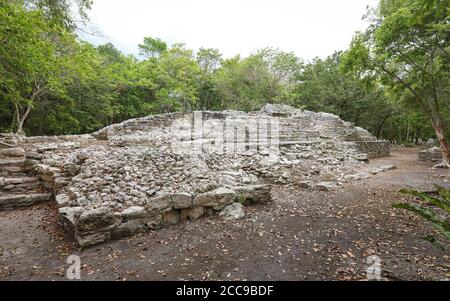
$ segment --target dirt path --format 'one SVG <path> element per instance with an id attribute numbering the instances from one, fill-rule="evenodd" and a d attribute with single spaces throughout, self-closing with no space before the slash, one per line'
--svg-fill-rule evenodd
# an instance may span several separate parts
<path id="1" fill-rule="evenodd" d="M 409 213 L 392 209 L 390 204 L 405 198 L 396 191 L 404 187 L 431 189 L 433 182 L 450 187 L 449 171 L 431 171 L 430 164 L 417 161 L 417 149 L 395 149 L 391 157 L 374 160 L 369 164 L 395 164 L 399 168 L 362 181 L 346 185 L 333 192 L 302 191 L 291 188 L 275 188 L 273 204 L 248 208 L 246 219 L 234 222 L 224 222 L 219 217 L 207 218 L 178 225 L 168 229 L 140 234 L 129 239 L 111 242 L 81 251 L 75 250 L 63 234 L 57 223 L 56 209 L 51 205 L 41 205 L 25 209 L 0 213 L 0 280 L 65 280 L 66 261 L 69 254 L 78 254 L 81 258 L 82 267 L 81 280 L 304 280 L 338 280 L 365 279 L 366 259 L 368 255 L 378 255 L 382 261 L 383 276 L 388 279 L 425 280 L 450 278 L 449 244 L 446 253 L 435 249 L 421 239 L 432 231 L 429 225 Z"/>

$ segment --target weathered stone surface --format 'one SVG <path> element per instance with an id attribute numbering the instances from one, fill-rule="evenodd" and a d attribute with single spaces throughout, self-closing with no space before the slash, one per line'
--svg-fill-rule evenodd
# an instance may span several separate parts
<path id="1" fill-rule="evenodd" d="M 312 186 L 310 181 L 300 181 L 298 184 L 299 188 L 306 189 L 310 189 Z"/>
<path id="2" fill-rule="evenodd" d="M 55 199 L 56 202 L 58 207 L 66 207 L 69 203 L 70 199 L 68 195 L 66 194 L 60 194 L 56 196 Z"/>
<path id="3" fill-rule="evenodd" d="M 241 219 L 245 217 L 245 208 L 242 204 L 238 203 L 234 203 L 232 204 L 227 206 L 218 214 L 221 216 L 226 220 L 236 220 Z"/>
<path id="4" fill-rule="evenodd" d="M 16 191 L 26 194 L 33 189 L 53 192 L 59 207 L 81 207 L 85 210 L 72 225 L 76 225 L 76 240 L 84 246 L 109 239 L 130 235 L 142 227 L 155 229 L 188 219 L 194 220 L 206 213 L 211 214 L 237 201 L 247 203 L 263 203 L 271 201 L 271 185 L 298 185 L 307 189 L 314 187 L 328 189 L 320 181 L 344 181 L 344 176 L 366 173 L 370 175 L 384 170 L 380 168 L 370 170 L 364 162 L 369 158 L 389 154 L 389 143 L 377 140 L 366 131 L 331 114 L 310 112 L 283 105 L 268 105 L 260 111 L 247 113 L 234 111 L 212 112 L 184 112 L 163 114 L 134 119 L 110 126 L 91 135 L 43 137 L 25 137 L 20 139 L 20 145 L 13 147 L 27 149 L 26 156 L 19 150 L 11 150 L 13 144 L 1 144 L 0 149 L 7 149 L 8 158 L 0 154 L 0 193 Z M 201 113 L 204 122 L 202 132 L 193 131 L 194 117 Z M 21 178 L 24 172 L 35 174 L 40 181 L 32 182 L 4 178 Z M 234 133 L 220 130 L 231 119 L 241 131 Z M 253 135 L 251 130 L 258 129 L 260 120 L 268 127 L 267 135 Z M 233 141 L 220 151 L 220 143 L 214 139 L 232 137 Z M 181 145 L 173 146 L 180 131 L 185 139 Z M 174 150 L 194 150 L 199 147 L 194 153 L 178 153 Z M 15 137 L 7 136 L 4 141 L 0 134 L 0 142 L 5 142 Z M 177 130 L 173 131 L 174 124 L 180 125 Z"/>
<path id="5" fill-rule="evenodd" d="M 4 149 L 0 149 L 0 156 L 9 157 L 23 157 L 25 156 L 25 152 L 23 148 L 2 148 Z"/>
<path id="6" fill-rule="evenodd" d="M 358 154 L 354 157 L 359 161 L 368 162 L 369 160 L 369 155 L 367 153 L 361 153 L 363 154 Z"/>
<path id="7" fill-rule="evenodd" d="M 221 187 L 209 192 L 203 193 L 196 196 L 194 202 L 195 206 L 212 207 L 215 209 L 219 209 L 234 202 L 236 194 L 233 190 Z"/>
<path id="8" fill-rule="evenodd" d="M 390 156 L 390 145 L 388 141 L 369 141 L 365 140 L 367 141 L 360 141 L 354 142 L 356 146 L 356 147 L 360 152 L 368 154 L 369 158 L 373 158 Z"/>
<path id="9" fill-rule="evenodd" d="M 76 224 L 77 220 L 81 214 L 85 211 L 85 209 L 81 207 L 64 207 L 59 209 L 59 212 L 61 217 L 61 221 L 63 225 L 64 228 L 72 235 L 74 235 L 76 231 Z"/>
<path id="10" fill-rule="evenodd" d="M 124 210 L 121 212 L 121 216 L 124 221 L 128 221 L 131 220 L 144 218 L 146 214 L 146 211 L 144 207 L 137 206 L 133 206 Z"/>
<path id="11" fill-rule="evenodd" d="M 184 209 L 193 207 L 194 203 L 194 200 L 192 195 L 191 194 L 183 193 L 174 193 L 176 194 L 171 194 L 169 195 L 171 207 L 174 209 Z"/>
<path id="12" fill-rule="evenodd" d="M 101 207 L 93 210 L 85 211 L 80 215 L 76 223 L 78 232 L 87 233 L 109 231 L 116 227 L 120 224 L 120 220 L 107 208 Z"/>
<path id="13" fill-rule="evenodd" d="M 81 166 L 76 164 L 68 164 L 64 166 L 64 170 L 66 170 L 71 176 L 75 176 L 76 175 L 80 172 L 81 168 Z"/>
<path id="14" fill-rule="evenodd" d="M 438 147 L 432 147 L 432 148 L 425 150 L 419 152 L 419 160 L 421 161 L 425 161 L 440 162 L 442 159 L 442 153 L 440 148 Z"/>
<path id="15" fill-rule="evenodd" d="M 153 212 L 155 213 L 159 213 L 170 210 L 171 208 L 170 197 L 166 194 L 161 196 L 154 198 L 151 199 L 146 202 L 146 210 L 151 213 Z"/>
<path id="16" fill-rule="evenodd" d="M 85 235 L 77 234 L 75 236 L 75 240 L 78 246 L 83 248 L 91 246 L 107 241 L 111 239 L 111 232 L 94 232 L 96 233 L 86 234 Z"/>
<path id="17" fill-rule="evenodd" d="M 12 195 L 0 196 L 0 210 L 4 210 L 30 206 L 41 202 L 48 201 L 52 198 L 50 194 L 40 194 L 34 193 L 36 194 L 20 195 Z"/>
<path id="18" fill-rule="evenodd" d="M 182 209 L 181 212 L 180 216 L 180 220 L 185 220 L 190 219 L 188 220 L 194 221 L 204 215 L 205 211 L 204 207 L 198 206 L 198 207 L 187 209 Z"/>
<path id="19" fill-rule="evenodd" d="M 167 212 L 164 214 L 162 223 L 166 226 L 170 225 L 174 225 L 180 222 L 180 212 L 177 210 L 172 210 L 168 212 Z"/>
<path id="20" fill-rule="evenodd" d="M 338 185 L 334 182 L 320 182 L 315 185 L 315 188 L 320 191 L 330 191 L 336 188 L 337 186 Z"/>
<path id="21" fill-rule="evenodd" d="M 111 238 L 114 239 L 119 239 L 123 237 L 131 236 L 135 234 L 138 231 L 145 228 L 144 220 L 140 219 L 132 219 L 134 220 L 129 220 L 120 224 L 120 225 L 111 232 Z"/>
<path id="22" fill-rule="evenodd" d="M 145 219 L 145 222 L 144 222 L 147 228 L 152 229 L 152 230 L 161 228 L 162 224 L 163 216 L 162 214 L 156 214 L 158 215 L 154 215 Z"/>
<path id="23" fill-rule="evenodd" d="M 272 200 L 271 195 L 271 185 L 247 185 L 249 186 L 233 187 L 236 192 L 237 198 L 240 202 L 252 204 L 262 204 L 270 202 Z"/>
<path id="24" fill-rule="evenodd" d="M 382 171 L 389 171 L 397 169 L 398 168 L 394 165 L 384 165 L 380 167 Z"/>

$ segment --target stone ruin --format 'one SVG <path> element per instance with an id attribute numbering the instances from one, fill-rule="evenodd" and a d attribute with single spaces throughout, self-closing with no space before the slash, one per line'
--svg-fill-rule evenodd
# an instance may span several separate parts
<path id="1" fill-rule="evenodd" d="M 438 147 L 433 147 L 419 152 L 418 156 L 420 161 L 424 161 L 441 162 L 442 160 L 442 153 L 440 148 Z"/>
<path id="2" fill-rule="evenodd" d="M 234 111 L 171 113 L 134 119 L 107 127 L 90 135 L 42 137 L 18 137 L 8 134 L 0 135 L 0 211 L 52 200 L 56 202 L 64 229 L 81 248 L 131 235 L 141 230 L 156 229 L 218 213 L 228 218 L 242 217 L 240 204 L 248 205 L 271 202 L 271 189 L 278 185 L 292 185 L 300 189 L 331 190 L 347 182 L 366 178 L 395 166 L 370 166 L 366 164 L 370 158 L 390 156 L 389 142 L 377 140 L 368 132 L 331 114 L 305 111 L 282 105 L 266 105 L 261 111 L 247 113 Z M 226 124 L 232 124 L 231 133 Z"/>

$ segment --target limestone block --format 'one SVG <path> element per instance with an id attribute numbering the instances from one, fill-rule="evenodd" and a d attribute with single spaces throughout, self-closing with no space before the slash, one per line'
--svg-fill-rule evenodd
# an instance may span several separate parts
<path id="1" fill-rule="evenodd" d="M 136 232 L 144 228 L 145 227 L 144 222 L 142 219 L 132 219 L 134 220 L 129 220 L 121 224 L 111 232 L 111 238 L 114 239 L 120 239 L 120 238 L 134 235 Z"/>
<path id="2" fill-rule="evenodd" d="M 298 183 L 298 186 L 303 189 L 310 189 L 311 187 L 311 182 L 309 181 L 302 181 Z"/>
<path id="3" fill-rule="evenodd" d="M 146 209 L 150 212 L 162 212 L 167 211 L 171 209 L 181 209 L 192 208 L 194 204 L 193 196 L 191 194 L 183 193 L 175 193 L 171 194 L 164 194 L 155 198 L 153 198 L 147 201 Z"/>
<path id="4" fill-rule="evenodd" d="M 232 204 L 227 206 L 218 214 L 226 220 L 236 220 L 241 219 L 245 217 L 245 209 L 243 205 L 239 203 L 234 203 Z"/>
<path id="5" fill-rule="evenodd" d="M 336 188 L 337 186 L 338 185 L 334 182 L 320 182 L 315 185 L 315 189 L 319 190 L 320 191 L 330 191 Z"/>
<path id="6" fill-rule="evenodd" d="M 180 221 L 180 212 L 177 210 L 172 210 L 170 211 L 165 213 L 163 217 L 163 221 L 162 222 L 164 226 L 174 225 L 179 223 Z"/>
<path id="7" fill-rule="evenodd" d="M 84 248 L 82 247 L 86 247 L 94 245 L 107 241 L 111 239 L 111 232 L 97 232 L 95 233 L 82 235 L 78 233 L 75 236 L 75 240 L 78 246 Z"/>
<path id="8" fill-rule="evenodd" d="M 102 207 L 93 210 L 85 211 L 81 214 L 77 220 L 76 224 L 78 232 L 85 233 L 108 231 L 118 226 L 121 222 L 108 208 Z"/>
<path id="9" fill-rule="evenodd" d="M 56 204 L 57 203 L 58 208 L 64 207 L 68 205 L 70 200 L 68 195 L 66 194 L 60 194 L 55 197 Z"/>
<path id="10" fill-rule="evenodd" d="M 159 214 L 152 216 L 145 219 L 144 223 L 147 228 L 152 229 L 152 230 L 161 228 L 163 216 L 162 214 Z"/>
<path id="11" fill-rule="evenodd" d="M 5 157 L 21 157 L 25 156 L 25 152 L 23 148 L 3 148 L 5 149 L 0 149 L 0 154 L 4 156 Z"/>
<path id="12" fill-rule="evenodd" d="M 81 168 L 81 166 L 76 164 L 68 164 L 64 166 L 64 170 L 68 172 L 71 176 L 75 176 L 76 175 L 80 172 Z"/>
<path id="13" fill-rule="evenodd" d="M 236 193 L 239 200 L 245 203 L 256 204 L 261 204 L 270 202 L 272 200 L 271 195 L 271 185 L 247 185 L 249 186 L 233 187 Z"/>
<path id="14" fill-rule="evenodd" d="M 236 198 L 236 194 L 233 190 L 221 187 L 209 192 L 203 193 L 196 196 L 194 202 L 195 206 L 213 207 L 215 209 L 220 209 L 227 205 L 232 204 Z"/>
<path id="15" fill-rule="evenodd" d="M 146 213 L 146 212 L 145 208 L 138 206 L 134 206 L 124 210 L 120 213 L 122 218 L 124 221 L 128 221 L 145 217 Z"/>
<path id="16" fill-rule="evenodd" d="M 85 210 L 84 208 L 80 207 L 63 207 L 59 209 L 59 213 L 61 217 L 61 221 L 63 225 L 63 226 L 67 231 L 73 235 L 75 233 L 76 229 L 76 223 L 78 218 Z"/>
<path id="17" fill-rule="evenodd" d="M 184 209 L 193 207 L 194 203 L 193 196 L 189 194 L 185 193 L 175 193 L 177 194 L 172 194 L 168 195 L 170 199 L 170 203 L 172 208 L 175 209 Z"/>

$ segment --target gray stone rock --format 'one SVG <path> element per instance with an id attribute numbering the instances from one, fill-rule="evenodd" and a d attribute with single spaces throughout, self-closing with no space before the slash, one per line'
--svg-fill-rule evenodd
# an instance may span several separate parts
<path id="1" fill-rule="evenodd" d="M 356 160 L 366 162 L 370 161 L 369 160 L 369 155 L 365 153 L 360 153 L 362 154 L 358 154 L 355 156 Z"/>
<path id="2" fill-rule="evenodd" d="M 69 204 L 70 200 L 69 196 L 66 194 L 60 194 L 56 196 L 55 199 L 56 202 L 58 207 L 61 208 L 61 207 L 65 207 Z"/>
<path id="3" fill-rule="evenodd" d="M 171 209 L 181 209 L 192 208 L 194 204 L 194 200 L 192 195 L 185 193 L 167 193 L 160 196 L 151 199 L 146 202 L 146 209 L 150 212 L 162 212 L 167 211 Z"/>
<path id="4" fill-rule="evenodd" d="M 25 152 L 23 148 L 3 148 L 5 149 L 0 149 L 0 154 L 6 157 L 23 157 L 25 156 Z"/>
<path id="5" fill-rule="evenodd" d="M 114 239 L 120 239 L 120 238 L 134 235 L 136 232 L 144 228 L 145 227 L 144 222 L 142 219 L 133 219 L 135 220 L 130 220 L 120 224 L 120 225 L 111 232 L 111 238 Z"/>
<path id="6" fill-rule="evenodd" d="M 193 196 L 189 194 L 185 193 L 176 193 L 174 194 L 169 194 L 168 196 L 170 199 L 170 203 L 172 208 L 175 209 L 184 209 L 193 207 L 194 203 Z"/>
<path id="7" fill-rule="evenodd" d="M 88 152 L 84 151 L 81 152 L 76 155 L 78 156 L 76 156 L 79 161 L 79 162 L 83 163 L 85 161 L 90 158 L 90 154 Z"/>
<path id="8" fill-rule="evenodd" d="M 237 199 L 241 202 L 247 204 L 262 204 L 270 202 L 272 200 L 271 195 L 271 185 L 247 185 L 249 186 L 232 187 L 236 192 Z"/>
<path id="9" fill-rule="evenodd" d="M 17 178 L 4 178 L 4 179 L 3 183 L 6 185 L 12 185 L 10 184 L 17 185 L 28 183 L 39 182 L 39 178 L 35 177 L 19 177 Z"/>
<path id="10" fill-rule="evenodd" d="M 76 164 L 68 164 L 64 166 L 64 170 L 66 170 L 71 176 L 75 176 L 76 175 L 80 172 L 81 168 L 81 166 Z"/>
<path id="11" fill-rule="evenodd" d="M 315 189 L 319 190 L 320 191 L 330 191 L 336 188 L 337 186 L 338 185 L 334 182 L 320 182 L 315 185 Z"/>
<path id="12" fill-rule="evenodd" d="M 398 168 L 394 165 L 384 165 L 380 167 L 382 170 L 383 171 L 389 171 L 397 169 Z"/>
<path id="13" fill-rule="evenodd" d="M 162 224 L 163 215 L 162 214 L 158 214 L 153 216 L 152 216 L 145 219 L 144 223 L 147 228 L 152 229 L 152 230 L 161 228 Z"/>
<path id="14" fill-rule="evenodd" d="M 174 225 L 179 223 L 180 221 L 180 212 L 177 210 L 172 210 L 167 212 L 166 212 L 163 217 L 163 221 L 162 222 L 164 226 Z"/>
<path id="15" fill-rule="evenodd" d="M 312 186 L 310 181 L 302 181 L 298 183 L 299 188 L 304 189 L 310 189 Z"/>
<path id="16" fill-rule="evenodd" d="M 241 219 L 245 217 L 245 209 L 243 205 L 239 203 L 234 203 L 232 204 L 227 206 L 218 214 L 226 220 L 236 220 Z"/>
<path id="17" fill-rule="evenodd" d="M 59 209 L 59 212 L 61 219 L 62 224 L 65 229 L 72 235 L 74 235 L 76 231 L 76 224 L 77 220 L 81 214 L 85 211 L 85 209 L 81 207 L 64 207 Z"/>
<path id="18" fill-rule="evenodd" d="M 194 206 L 212 207 L 217 210 L 222 208 L 225 206 L 230 204 L 234 202 L 236 195 L 235 191 L 225 188 L 221 187 L 209 192 L 203 193 L 196 196 L 194 202 Z"/>
<path id="19" fill-rule="evenodd" d="M 51 194 L 41 193 L 42 194 L 36 193 L 31 193 L 24 195 L 21 194 L 17 195 L 6 195 L 4 196 L 0 195 L 0 210 L 5 210 L 29 206 L 46 201 L 49 201 L 51 198 Z"/>
<path id="20" fill-rule="evenodd" d="M 75 240 L 78 246 L 82 248 L 91 246 L 107 241 L 111 239 L 111 232 L 95 232 L 97 233 L 86 234 L 82 235 L 77 233 L 75 236 Z"/>
<path id="21" fill-rule="evenodd" d="M 134 206 L 124 210 L 120 213 L 123 220 L 126 221 L 143 218 L 146 214 L 146 212 L 145 208 L 138 206 Z"/>
<path id="22" fill-rule="evenodd" d="M 146 202 L 146 209 L 149 213 L 153 213 L 155 214 L 167 211 L 171 209 L 170 199 L 166 193 L 165 195 L 159 196 L 151 199 Z"/>
<path id="23" fill-rule="evenodd" d="M 80 215 L 77 221 L 77 232 L 87 233 L 108 231 L 111 230 L 119 225 L 121 221 L 112 213 L 112 211 L 107 208 L 101 207 L 96 209 L 85 211 Z"/>

